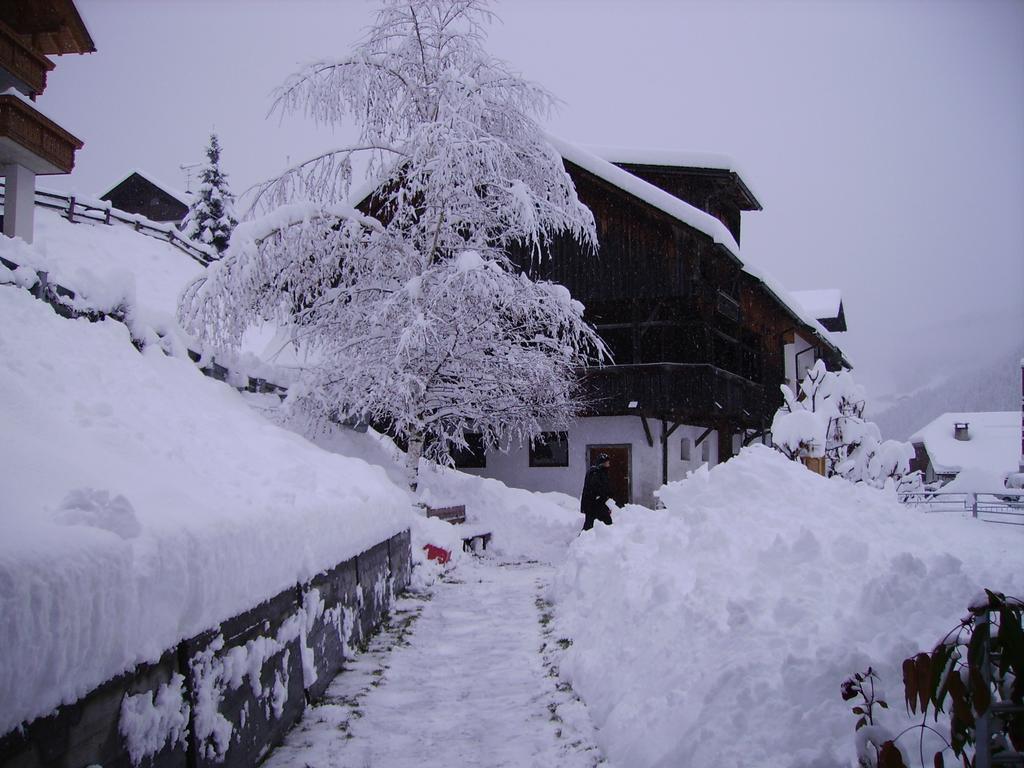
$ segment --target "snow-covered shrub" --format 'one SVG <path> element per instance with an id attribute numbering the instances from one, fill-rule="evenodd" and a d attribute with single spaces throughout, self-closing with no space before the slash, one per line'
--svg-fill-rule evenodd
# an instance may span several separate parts
<path id="1" fill-rule="evenodd" d="M 772 437 L 775 448 L 792 460 L 808 457 L 826 458 L 826 475 L 839 475 L 853 482 L 863 482 L 882 488 L 890 478 L 897 482 L 909 472 L 909 463 L 915 452 L 910 444 L 892 440 L 883 440 L 877 426 L 863 418 L 866 397 L 863 387 L 857 384 L 849 371 L 829 372 L 820 359 L 807 373 L 797 395 L 785 385 L 781 386 L 785 403 L 774 416 L 772 427 Z"/>

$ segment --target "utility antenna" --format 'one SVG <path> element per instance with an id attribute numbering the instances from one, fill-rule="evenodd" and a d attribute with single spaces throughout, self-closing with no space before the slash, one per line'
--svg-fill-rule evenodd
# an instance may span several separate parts
<path id="1" fill-rule="evenodd" d="M 192 194 L 190 188 L 191 182 L 192 170 L 202 164 L 201 160 L 196 162 L 187 164 L 180 164 L 179 169 L 185 172 L 186 182 L 186 193 Z"/>

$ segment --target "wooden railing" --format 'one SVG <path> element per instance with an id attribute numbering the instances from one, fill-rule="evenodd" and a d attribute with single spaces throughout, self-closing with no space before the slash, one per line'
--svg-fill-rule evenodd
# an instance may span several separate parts
<path id="1" fill-rule="evenodd" d="M 116 223 L 130 226 L 142 234 L 167 242 L 205 267 L 219 259 L 219 255 L 215 249 L 184 237 L 174 225 L 151 221 L 143 216 L 122 211 L 113 207 L 109 202 L 78 196 L 37 189 L 35 193 L 35 206 L 59 211 L 71 222 L 82 220 L 112 225 Z M 5 200 L 5 184 L 0 180 L 0 201 Z"/>
<path id="2" fill-rule="evenodd" d="M 639 410 L 644 412 L 673 414 L 682 420 L 697 418 L 724 418 L 751 425 L 760 424 L 764 402 L 764 387 L 742 377 L 709 364 L 657 363 L 653 364 L 617 365 L 586 369 L 583 385 L 585 398 L 591 405 L 592 415 L 611 415 L 638 412 L 629 408 L 629 402 L 636 402 Z"/>
<path id="3" fill-rule="evenodd" d="M 51 172 L 70 173 L 74 166 L 75 152 L 83 146 L 83 142 L 15 95 L 3 94 L 0 98 L 0 138 L 8 139 L 42 160 L 52 168 Z"/>
<path id="4" fill-rule="evenodd" d="M 4 22 L 0 21 L 0 65 L 19 79 L 38 95 L 45 90 L 47 73 L 54 68 L 54 63 L 25 43 L 27 42 Z"/>

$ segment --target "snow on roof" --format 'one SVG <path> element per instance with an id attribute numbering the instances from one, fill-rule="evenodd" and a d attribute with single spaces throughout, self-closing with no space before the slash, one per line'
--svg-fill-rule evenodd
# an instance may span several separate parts
<path id="1" fill-rule="evenodd" d="M 181 203 L 186 206 L 190 206 L 194 198 L 194 194 L 189 192 L 184 192 L 172 185 L 169 185 L 159 180 L 153 175 L 136 168 L 131 170 L 115 183 L 96 196 L 101 198 L 126 181 L 133 175 L 137 175 L 163 191 Z"/>
<path id="2" fill-rule="evenodd" d="M 763 268 L 749 263 L 741 257 L 739 246 L 725 225 L 718 219 L 661 189 L 620 168 L 610 161 L 569 142 L 548 134 L 546 138 L 565 160 L 569 161 L 705 234 L 724 247 L 739 260 L 744 271 L 762 283 L 776 299 L 827 344 L 839 351 L 838 347 L 825 328 L 813 317 Z"/>
<path id="3" fill-rule="evenodd" d="M 743 271 L 760 281 L 765 287 L 778 301 L 789 309 L 800 321 L 809 326 L 815 336 L 838 351 L 842 357 L 843 362 L 853 367 L 831 335 L 812 314 L 805 309 L 771 274 L 759 266 L 748 263 L 744 263 Z"/>
<path id="4" fill-rule="evenodd" d="M 808 313 L 817 319 L 838 318 L 841 306 L 842 298 L 840 289 L 820 289 L 816 290 L 793 291 L 789 293 Z"/>
<path id="5" fill-rule="evenodd" d="M 685 168 L 724 170 L 736 173 L 755 199 L 760 199 L 758 195 L 749 182 L 749 177 L 734 158 L 724 154 L 696 152 L 670 149 L 598 146 L 588 145 L 587 150 L 609 162 L 640 165 L 654 165 Z"/>
<path id="6" fill-rule="evenodd" d="M 724 247 L 733 255 L 739 259 L 740 248 L 732 235 L 723 223 L 713 216 L 685 202 L 656 186 L 645 181 L 591 152 L 549 134 L 546 138 L 563 158 L 666 213 L 687 225 L 707 235 Z"/>
<path id="7" fill-rule="evenodd" d="M 1021 413 L 1017 411 L 1002 412 L 954 412 L 942 414 L 910 437 L 911 443 L 923 443 L 936 472 L 942 474 L 956 473 L 966 469 L 986 470 L 990 473 L 1003 474 L 1017 471 L 1021 445 Z M 954 436 L 954 424 L 968 422 L 969 441 L 956 440 Z"/>

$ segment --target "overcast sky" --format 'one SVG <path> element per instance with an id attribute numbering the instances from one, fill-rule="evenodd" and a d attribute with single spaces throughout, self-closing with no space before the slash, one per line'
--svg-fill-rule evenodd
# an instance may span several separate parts
<path id="1" fill-rule="evenodd" d="M 953 368 L 985 361 L 1024 338 L 1024 0 L 784 2 L 770 0 L 686 2 L 508 0 L 493 4 L 500 21 L 491 28 L 489 49 L 563 100 L 562 109 L 549 122 L 550 131 L 577 143 L 712 152 L 735 157 L 765 210 L 743 214 L 742 257 L 771 271 L 788 289 L 841 288 L 850 332 L 836 336 L 872 396 L 908 391 Z M 99 51 L 88 56 L 61 56 L 37 105 L 85 142 L 72 176 L 41 179 L 41 185 L 96 195 L 136 167 L 183 189 L 186 176 L 178 166 L 200 160 L 211 128 L 221 136 L 223 166 L 236 194 L 290 162 L 344 142 L 350 134 L 313 129 L 297 119 L 266 120 L 270 91 L 295 69 L 313 58 L 343 56 L 372 19 L 374 2 L 76 0 Z"/>

